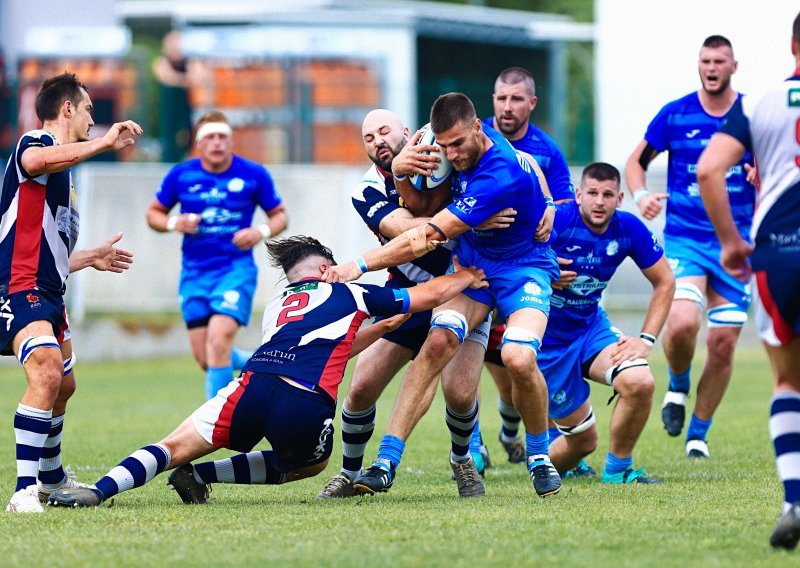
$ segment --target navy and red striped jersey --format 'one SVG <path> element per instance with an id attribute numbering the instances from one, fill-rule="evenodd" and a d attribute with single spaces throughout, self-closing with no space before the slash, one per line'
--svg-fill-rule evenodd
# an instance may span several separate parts
<path id="1" fill-rule="evenodd" d="M 69 268 L 69 256 L 78 238 L 79 217 L 75 208 L 75 197 L 70 170 L 32 177 L 22 167 L 21 157 L 28 148 L 54 146 L 57 142 L 53 134 L 44 130 L 32 130 L 23 135 L 8 162 L 5 172 L 0 203 L 0 296 L 28 289 L 42 289 L 64 294 Z"/>
<path id="2" fill-rule="evenodd" d="M 409 308 L 409 297 L 407 289 L 395 289 L 365 284 L 343 283 L 330 284 L 315 280 L 303 280 L 289 285 L 267 305 L 262 322 L 262 344 L 242 370 L 277 374 L 317 385 L 334 400 L 352 350 L 355 335 L 364 319 L 374 316 L 388 316 L 407 312 Z"/>

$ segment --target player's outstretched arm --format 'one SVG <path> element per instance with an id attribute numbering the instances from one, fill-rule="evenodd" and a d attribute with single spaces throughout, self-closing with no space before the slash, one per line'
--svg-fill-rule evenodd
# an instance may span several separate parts
<path id="1" fill-rule="evenodd" d="M 644 218 L 650 220 L 656 217 L 662 210 L 664 205 L 662 201 L 669 197 L 669 193 L 650 193 L 646 186 L 646 167 L 659 154 L 646 140 L 642 140 L 627 160 L 625 170 L 626 182 L 635 202 Z"/>
<path id="2" fill-rule="evenodd" d="M 707 213 L 719 237 L 722 248 L 721 263 L 724 269 L 736 278 L 746 281 L 751 274 L 747 259 L 752 251 L 752 246 L 741 237 L 733 219 L 728 196 L 725 178 L 728 169 L 739 162 L 745 153 L 745 147 L 735 138 L 725 133 L 717 133 L 712 138 L 701 156 L 697 166 L 697 176 L 702 200 Z"/>
<path id="3" fill-rule="evenodd" d="M 133 261 L 133 252 L 116 247 L 116 243 L 120 241 L 123 236 L 122 231 L 99 244 L 93 248 L 74 252 L 70 257 L 69 262 L 70 273 L 89 267 L 92 267 L 99 271 L 109 271 L 117 273 L 121 273 L 129 268 Z"/>
<path id="4" fill-rule="evenodd" d="M 386 244 L 370 251 L 357 259 L 344 264 L 330 267 L 323 276 L 323 280 L 327 282 L 345 282 L 357 279 L 366 272 L 396 266 L 422 256 L 448 240 L 467 231 L 471 227 L 463 222 L 451 212 L 445 209 L 436 214 L 425 226 L 409 230 Z"/>
<path id="5" fill-rule="evenodd" d="M 675 290 L 675 278 L 666 258 L 662 256 L 656 263 L 641 271 L 653 287 L 653 291 L 640 335 L 639 337 L 622 337 L 616 346 L 616 350 L 612 354 L 612 363 L 616 364 L 638 358 L 647 358 L 651 352 L 654 344 L 662 329 L 670 310 Z"/>
<path id="6" fill-rule="evenodd" d="M 22 166 L 30 177 L 63 171 L 101 153 L 108 151 L 116 151 L 134 144 L 133 136 L 138 136 L 142 134 L 142 128 L 136 123 L 131 120 L 113 124 L 107 133 L 102 137 L 83 142 L 79 142 L 42 147 L 32 147 L 23 152 L 21 159 Z"/>
<path id="7" fill-rule="evenodd" d="M 408 289 L 410 302 L 409 311 L 413 313 L 430 309 L 445 303 L 467 288 L 475 289 L 488 287 L 488 283 L 485 279 L 485 274 L 483 270 L 475 267 L 461 267 L 456 256 L 452 256 L 455 269 L 453 273 L 438 277 Z"/>
<path id="8" fill-rule="evenodd" d="M 352 358 L 361 352 L 384 335 L 396 329 L 410 318 L 410 313 L 396 315 L 371 324 L 358 330 L 352 344 L 352 350 L 349 358 Z"/>

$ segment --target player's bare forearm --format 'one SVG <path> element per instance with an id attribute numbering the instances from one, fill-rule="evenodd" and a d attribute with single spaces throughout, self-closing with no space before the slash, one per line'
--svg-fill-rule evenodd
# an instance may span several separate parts
<path id="1" fill-rule="evenodd" d="M 675 278 L 666 258 L 662 256 L 654 265 L 642 271 L 653 287 L 653 292 L 642 328 L 642 332 L 658 337 L 665 323 L 671 307 L 675 291 Z"/>
<path id="2" fill-rule="evenodd" d="M 730 167 L 738 163 L 744 155 L 745 148 L 738 140 L 724 133 L 718 133 L 713 136 L 697 164 L 697 178 L 702 200 L 707 213 L 723 245 L 737 244 L 741 238 L 732 215 L 726 183 L 726 173 Z"/>
<path id="3" fill-rule="evenodd" d="M 267 212 L 268 218 L 267 223 L 271 232 L 271 236 L 276 236 L 285 230 L 288 226 L 289 221 L 288 214 L 283 206 L 279 206 Z"/>
<path id="4" fill-rule="evenodd" d="M 21 155 L 22 166 L 30 176 L 35 177 L 40 175 L 61 172 L 103 152 L 105 148 L 102 139 L 98 138 L 90 141 L 44 147 L 29 148 Z"/>
<path id="5" fill-rule="evenodd" d="M 426 192 L 416 191 L 406 177 L 400 180 L 395 179 L 395 187 L 400 195 L 406 208 L 411 212 L 412 216 L 417 217 L 430 217 L 439 212 L 451 198 L 450 185 L 449 181 L 444 183 L 434 190 Z"/>
<path id="6" fill-rule="evenodd" d="M 396 329 L 411 316 L 408 314 L 399 314 L 389 318 L 376 322 L 371 325 L 359 329 L 354 339 L 350 356 L 351 359 L 387 333 Z"/>

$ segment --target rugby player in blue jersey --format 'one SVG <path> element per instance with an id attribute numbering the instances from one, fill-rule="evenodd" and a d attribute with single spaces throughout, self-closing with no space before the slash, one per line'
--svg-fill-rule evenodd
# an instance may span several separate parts
<path id="1" fill-rule="evenodd" d="M 317 498 L 343 498 L 355 495 L 352 482 L 361 471 L 366 446 L 374 430 L 377 400 L 390 381 L 419 351 L 428 333 L 431 313 L 427 311 L 417 313 L 395 330 L 384 335 L 359 356 L 342 408 L 342 471 L 327 481 Z M 407 230 L 424 225 L 430 218 L 414 216 L 416 212 L 404 207 L 392 171 L 406 171 L 415 166 L 424 166 L 426 154 L 420 152 L 419 133 L 413 137 L 396 114 L 385 109 L 374 109 L 367 114 L 362 124 L 362 136 L 366 152 L 373 163 L 352 193 L 353 206 L 367 225 L 383 244 Z M 478 375 L 487 343 L 489 321 L 466 337 L 467 342 L 443 373 L 442 386 L 447 406 L 447 416 L 471 415 L 477 385 L 464 384 Z M 386 286 L 392 288 L 408 288 L 444 274 L 450 265 L 450 247 L 442 247 L 426 255 L 390 269 Z M 463 444 L 462 435 L 451 430 L 451 440 L 456 454 Z M 442 206 L 450 193 L 444 186 L 434 197 Z M 477 479 L 470 481 L 476 485 L 482 483 Z M 438 203 L 427 205 L 441 209 Z M 478 464 L 479 474 L 484 469 Z"/>
<path id="2" fill-rule="evenodd" d="M 566 160 L 554 140 L 545 132 L 530 122 L 530 117 L 538 102 L 533 74 L 521 67 L 511 67 L 502 71 L 495 80 L 493 98 L 494 117 L 484 119 L 483 124 L 500 132 L 514 147 L 532 156 L 541 169 L 555 203 L 574 200 L 574 189 Z M 503 366 L 499 348 L 505 326 L 502 322 L 493 327 L 485 358 L 486 365 L 498 388 L 498 409 L 503 423 L 499 439 L 508 456 L 509 462 L 525 462 L 525 444 L 517 431 L 521 420 L 511 401 L 511 380 Z M 595 475 L 594 470 L 581 461 L 574 473 L 581 475 Z M 473 435 L 473 449 L 480 449 L 482 442 L 478 426 Z M 551 436 L 559 432 L 554 429 L 550 429 Z"/>
<path id="3" fill-rule="evenodd" d="M 354 483 L 356 490 L 363 493 L 386 491 L 392 486 L 407 439 L 413 428 L 430 405 L 437 376 L 459 348 L 467 333 L 481 323 L 495 306 L 508 323 L 501 350 L 503 361 L 513 380 L 512 400 L 525 425 L 527 462 L 536 493 L 542 497 L 557 493 L 561 487 L 561 480 L 548 455 L 547 388 L 535 361 L 547 321 L 552 282 L 559 274 L 555 255 L 548 244 L 554 211 L 551 198 L 547 204 L 532 165 L 525 156 L 517 152 L 502 135 L 481 123 L 469 98 L 458 92 L 438 97 L 431 110 L 431 126 L 439 145 L 458 173 L 452 181 L 453 203 L 435 215 L 424 227 L 411 229 L 382 247 L 344 265 L 328 268 L 326 281 L 350 281 L 367 271 L 396 265 L 424 255 L 454 236 L 462 235 L 453 252 L 483 266 L 490 288 L 467 291 L 434 310 L 429 335 L 403 382 L 376 460 Z M 517 212 L 514 221 L 506 229 L 473 230 L 494 214 L 511 207 Z M 548 221 L 540 241 L 534 237 L 543 218 Z M 469 427 L 462 434 L 472 435 Z"/>
<path id="4" fill-rule="evenodd" d="M 179 288 L 182 315 L 189 331 L 190 344 L 195 360 L 206 372 L 205 389 L 207 399 L 232 380 L 234 368 L 240 369 L 251 354 L 233 346 L 238 327 L 248 325 L 257 281 L 257 270 L 251 249 L 287 228 L 288 218 L 270 175 L 263 166 L 233 154 L 232 130 L 223 112 L 211 111 L 197 121 L 195 139 L 199 157 L 177 165 L 170 170 L 147 210 L 147 220 L 150 227 L 159 232 L 175 231 L 183 234 L 181 278 Z M 251 226 L 256 206 L 267 213 L 267 223 Z M 170 212 L 178 204 L 179 214 L 170 216 Z"/>
<path id="5" fill-rule="evenodd" d="M 800 255 L 797 250 L 800 231 L 800 13 L 793 21 L 791 46 L 795 67 L 791 77 L 757 96 L 747 95 L 734 108 L 701 157 L 697 170 L 701 193 L 722 244 L 721 264 L 735 277 L 745 279 L 750 275 L 754 288 L 755 320 L 772 368 L 774 382 L 770 413 L 769 428 L 775 451 L 777 470 L 784 489 L 782 513 L 770 537 L 771 546 L 793 550 L 800 540 Z M 753 246 L 740 235 L 726 193 L 726 176 L 729 169 L 740 161 L 747 151 L 752 151 L 758 167 L 759 193 L 752 231 Z"/>
<path id="6" fill-rule="evenodd" d="M 316 475 L 326 467 L 333 445 L 333 424 L 338 389 L 348 360 L 388 331 L 405 321 L 394 317 L 361 329 L 364 318 L 426 311 L 450 299 L 467 287 L 479 288 L 487 286 L 482 269 L 460 267 L 454 258 L 455 272 L 406 289 L 355 284 L 328 284 L 321 281 L 322 275 L 335 261 L 331 251 L 313 238 L 300 236 L 270 241 L 267 246 L 273 264 L 282 268 L 289 284 L 268 303 L 262 321 L 263 343 L 244 367 L 242 375 L 201 406 L 164 440 L 138 449 L 91 486 L 53 492 L 48 501 L 51 506 L 93 507 L 121 492 L 144 485 L 164 470 L 177 468 L 168 481 L 185 503 L 204 503 L 208 496 L 208 483 L 281 484 Z M 227 459 L 193 465 L 188 462 L 223 448 L 244 452 Z M 271 444 L 271 451 L 249 451 L 264 438 Z"/>
<path id="7" fill-rule="evenodd" d="M 690 390 L 690 374 L 703 312 L 707 306 L 707 357 L 698 383 L 694 410 L 686 434 L 686 456 L 694 458 L 708 458 L 710 454 L 706 440 L 713 416 L 722 399 L 731 377 L 735 345 L 746 319 L 751 296 L 749 286 L 726 273 L 719 263 L 720 245 L 700 197 L 695 170 L 701 153 L 741 95 L 733 89 L 730 80 L 737 67 L 730 41 L 721 36 L 712 35 L 703 42 L 698 63 L 701 89 L 665 105 L 649 125 L 644 139 L 633 152 L 626 164 L 626 181 L 641 212 L 646 219 L 653 219 L 663 208 L 662 201 L 667 200 L 666 225 L 664 231 L 665 253 L 677 279 L 676 294 L 668 317 L 664 340 L 670 383 L 662 408 L 662 423 L 670 436 L 679 436 L 684 426 L 686 401 Z M 747 153 L 740 162 L 730 169 L 727 176 L 728 195 L 740 234 L 746 239 L 750 229 L 756 192 L 747 179 L 746 164 L 751 161 Z M 650 193 L 646 188 L 646 170 L 652 159 L 662 151 L 668 151 L 667 193 Z"/>
<path id="8" fill-rule="evenodd" d="M 562 265 L 562 276 L 553 286 L 550 317 L 537 362 L 547 382 L 549 397 L 549 414 L 562 434 L 550 444 L 550 457 L 559 472 L 566 472 L 597 448 L 598 437 L 594 414 L 589 400 L 590 388 L 587 379 L 611 386 L 619 397 L 611 414 L 610 441 L 602 481 L 612 483 L 649 483 L 655 481 L 632 465 L 632 452 L 649 416 L 655 382 L 646 360 L 666 319 L 675 290 L 675 280 L 661 247 L 642 221 L 629 213 L 616 210 L 622 201 L 619 171 L 608 163 L 594 163 L 584 168 L 575 201 L 558 205 L 553 231 L 556 236 L 551 243 Z M 602 294 L 616 270 L 626 258 L 631 258 L 653 286 L 653 293 L 639 336 L 627 337 L 612 325 L 599 303 Z"/>

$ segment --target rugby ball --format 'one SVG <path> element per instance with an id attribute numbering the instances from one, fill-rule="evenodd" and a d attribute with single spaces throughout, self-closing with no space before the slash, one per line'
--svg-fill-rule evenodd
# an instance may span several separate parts
<path id="1" fill-rule="evenodd" d="M 419 174 L 409 174 L 409 181 L 416 190 L 424 192 L 433 191 L 449 180 L 453 172 L 453 167 L 442 150 L 424 153 L 438 156 L 440 161 L 430 177 Z M 421 128 L 422 133 L 418 144 L 423 145 L 436 145 L 435 137 L 429 123 Z"/>

